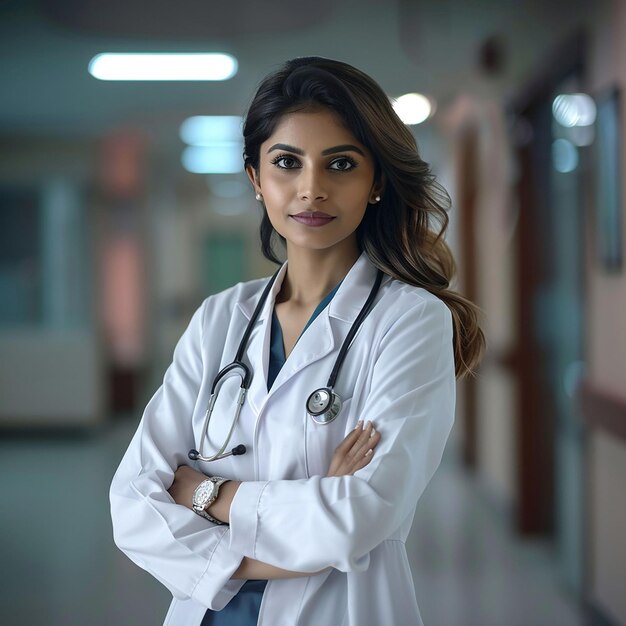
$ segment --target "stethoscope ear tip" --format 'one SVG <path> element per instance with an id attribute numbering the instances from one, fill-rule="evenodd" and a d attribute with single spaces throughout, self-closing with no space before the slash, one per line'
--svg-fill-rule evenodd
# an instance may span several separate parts
<path id="1" fill-rule="evenodd" d="M 189 459 L 194 461 L 198 460 L 199 454 L 198 450 L 192 449 L 188 452 L 188 457 Z"/>

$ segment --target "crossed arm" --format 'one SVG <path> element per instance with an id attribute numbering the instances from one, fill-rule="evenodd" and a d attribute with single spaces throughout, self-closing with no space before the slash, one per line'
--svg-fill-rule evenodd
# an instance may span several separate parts
<path id="1" fill-rule="evenodd" d="M 365 426 L 361 420 L 354 429 L 335 450 L 327 475 L 334 476 L 351 475 L 369 464 L 372 458 L 374 449 L 380 440 L 380 434 L 369 421 Z M 233 574 L 232 579 L 281 579 L 312 575 L 310 573 L 298 572 L 282 569 L 254 559 L 244 557 L 239 567 Z M 197 487 L 206 477 L 203 473 L 184 465 L 176 470 L 173 483 L 168 491 L 176 503 L 191 509 L 193 493 Z M 242 481 L 229 480 L 221 486 L 218 497 L 208 510 L 211 515 L 222 522 L 229 522 L 231 503 Z"/>

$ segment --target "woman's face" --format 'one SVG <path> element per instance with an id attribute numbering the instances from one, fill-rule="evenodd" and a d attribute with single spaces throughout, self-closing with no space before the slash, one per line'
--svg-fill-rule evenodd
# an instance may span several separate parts
<path id="1" fill-rule="evenodd" d="M 373 204 L 381 189 L 374 181 L 374 161 L 369 151 L 341 123 L 338 117 L 326 108 L 307 112 L 297 112 L 284 115 L 271 136 L 261 145 L 258 175 L 250 166 L 247 171 L 257 193 L 261 193 L 270 220 L 275 230 L 287 240 L 288 253 L 294 253 L 299 249 L 332 250 L 351 255 L 358 251 L 355 232 L 364 215 L 368 202 Z"/>

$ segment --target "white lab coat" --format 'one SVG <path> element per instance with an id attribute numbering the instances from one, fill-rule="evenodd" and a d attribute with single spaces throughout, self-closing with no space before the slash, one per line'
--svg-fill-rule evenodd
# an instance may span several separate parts
<path id="1" fill-rule="evenodd" d="M 453 422 L 455 391 L 451 313 L 441 300 L 426 291 L 385 276 L 375 303 L 353 342 L 334 388 L 343 399 L 343 410 L 332 424 L 318 425 L 305 413 L 305 402 L 311 391 L 326 384 L 342 343 L 373 286 L 376 269 L 363 253 L 345 278 L 330 304 L 302 335 L 268 393 L 267 378 L 273 304 L 286 270 L 285 262 L 253 330 L 244 360 L 251 365 L 254 377 L 230 445 L 246 444 L 246 455 L 196 465 L 203 473 L 244 480 L 232 503 L 229 526 L 214 525 L 172 500 L 167 491 L 179 464 L 192 464 L 186 456 L 190 448 L 198 448 L 212 381 L 219 369 L 231 362 L 267 279 L 244 282 L 204 300 L 178 344 L 164 381 L 147 406 L 138 429 L 113 479 L 110 495 L 115 542 L 131 559 L 161 581 L 174 595 L 165 623 L 174 626 L 199 624 L 207 607 L 220 610 L 232 599 L 244 582 L 230 579 L 244 555 L 294 571 L 325 571 L 315 575 L 267 582 L 258 622 L 262 626 L 403 626 L 421 623 L 405 546 L 417 501 L 438 465 Z M 372 420 L 382 436 L 370 464 L 352 476 L 325 477 L 335 449 L 359 419 Z M 240 379 L 232 377 L 222 387 L 209 430 L 209 445 L 202 448 L 205 455 L 221 446 L 235 407 Z"/>

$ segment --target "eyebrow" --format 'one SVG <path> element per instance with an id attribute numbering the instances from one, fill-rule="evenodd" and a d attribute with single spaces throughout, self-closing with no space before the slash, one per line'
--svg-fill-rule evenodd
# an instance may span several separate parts
<path id="1" fill-rule="evenodd" d="M 324 156 L 340 152 L 353 151 L 363 156 L 365 156 L 364 152 L 356 146 L 351 144 L 344 144 L 323 150 L 321 154 Z M 283 150 L 295 153 L 301 156 L 305 154 L 304 150 L 287 144 L 277 143 L 270 147 L 267 152 L 268 154 L 275 150 Z"/>

